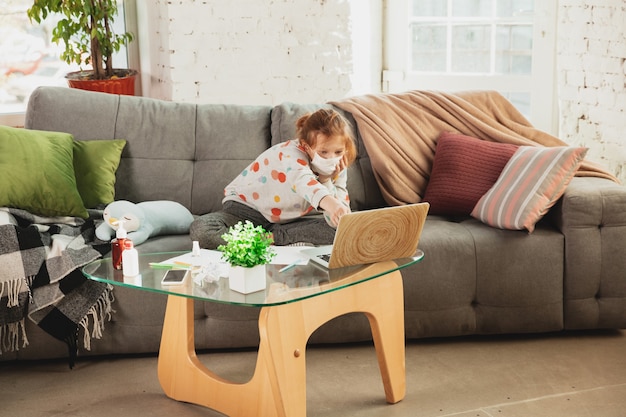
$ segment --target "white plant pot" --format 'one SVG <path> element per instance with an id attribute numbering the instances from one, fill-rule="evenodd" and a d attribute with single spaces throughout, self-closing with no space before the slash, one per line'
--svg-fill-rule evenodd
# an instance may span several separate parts
<path id="1" fill-rule="evenodd" d="M 266 286 L 266 269 L 264 263 L 263 265 L 259 265 L 249 268 L 238 266 L 231 266 L 229 276 L 229 289 L 245 294 L 256 292 L 261 290 L 265 290 Z"/>

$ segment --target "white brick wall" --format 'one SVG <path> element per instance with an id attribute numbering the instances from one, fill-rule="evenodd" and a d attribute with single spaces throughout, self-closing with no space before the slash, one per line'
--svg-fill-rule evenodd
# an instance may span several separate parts
<path id="1" fill-rule="evenodd" d="M 626 184 L 626 2 L 622 0 L 559 0 L 557 60 L 560 113 L 560 137 L 570 144 L 589 147 L 588 159 L 600 162 Z"/>
<path id="2" fill-rule="evenodd" d="M 159 33 L 157 40 L 161 45 L 153 61 L 158 62 L 155 75 L 144 81 L 144 88 L 151 96 L 180 101 L 211 103 L 276 104 L 284 101 L 309 102 L 321 102 L 345 96 L 352 88 L 353 62 L 353 41 L 351 37 L 351 2 L 347 0 L 286 0 L 269 2 L 264 0 L 232 0 L 179 1 L 153 0 L 144 12 L 155 14 L 160 26 L 149 29 L 149 33 Z"/>
<path id="3" fill-rule="evenodd" d="M 177 0 L 149 0 L 138 2 L 140 16 L 147 16 L 148 25 L 141 40 L 143 89 L 144 95 L 171 100 L 204 103 L 276 104 L 285 101 L 316 103 L 377 89 L 380 70 L 380 26 L 383 0 Z M 604 164 L 626 184 L 626 64 L 626 0 L 559 0 L 557 60 L 560 113 L 560 137 L 570 144 L 590 147 L 588 158 Z"/>

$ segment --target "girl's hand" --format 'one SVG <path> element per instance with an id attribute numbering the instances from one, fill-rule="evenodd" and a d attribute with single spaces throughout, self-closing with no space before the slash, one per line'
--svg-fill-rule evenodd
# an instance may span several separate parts
<path id="1" fill-rule="evenodd" d="M 338 225 L 340 220 L 343 215 L 351 212 L 350 208 L 341 203 L 338 199 L 332 196 L 328 195 L 321 199 L 319 206 L 327 213 L 334 227 Z"/>
<path id="2" fill-rule="evenodd" d="M 333 173 L 329 175 L 320 175 L 318 176 L 318 180 L 320 183 L 324 183 L 339 175 L 340 172 L 347 167 L 347 159 L 345 154 L 339 161 Z"/>

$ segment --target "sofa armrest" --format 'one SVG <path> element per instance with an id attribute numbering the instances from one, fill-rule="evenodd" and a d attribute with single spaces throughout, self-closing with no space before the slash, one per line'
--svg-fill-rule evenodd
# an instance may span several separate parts
<path id="1" fill-rule="evenodd" d="M 564 314 L 565 328 L 583 329 L 588 328 L 626 328 L 626 187 L 606 179 L 587 177 L 574 177 L 563 196 L 551 211 L 554 222 L 565 238 Z"/>

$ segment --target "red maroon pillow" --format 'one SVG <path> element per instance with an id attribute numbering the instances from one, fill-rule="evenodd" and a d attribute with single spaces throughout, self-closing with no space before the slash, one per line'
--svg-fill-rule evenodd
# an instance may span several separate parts
<path id="1" fill-rule="evenodd" d="M 494 185 L 504 167 L 518 148 L 517 145 L 493 142 L 478 139 L 457 133 L 447 132 L 442 132 L 438 140 L 432 170 L 423 200 L 430 203 L 429 214 L 450 215 L 470 215 L 474 207 L 482 196 Z"/>

